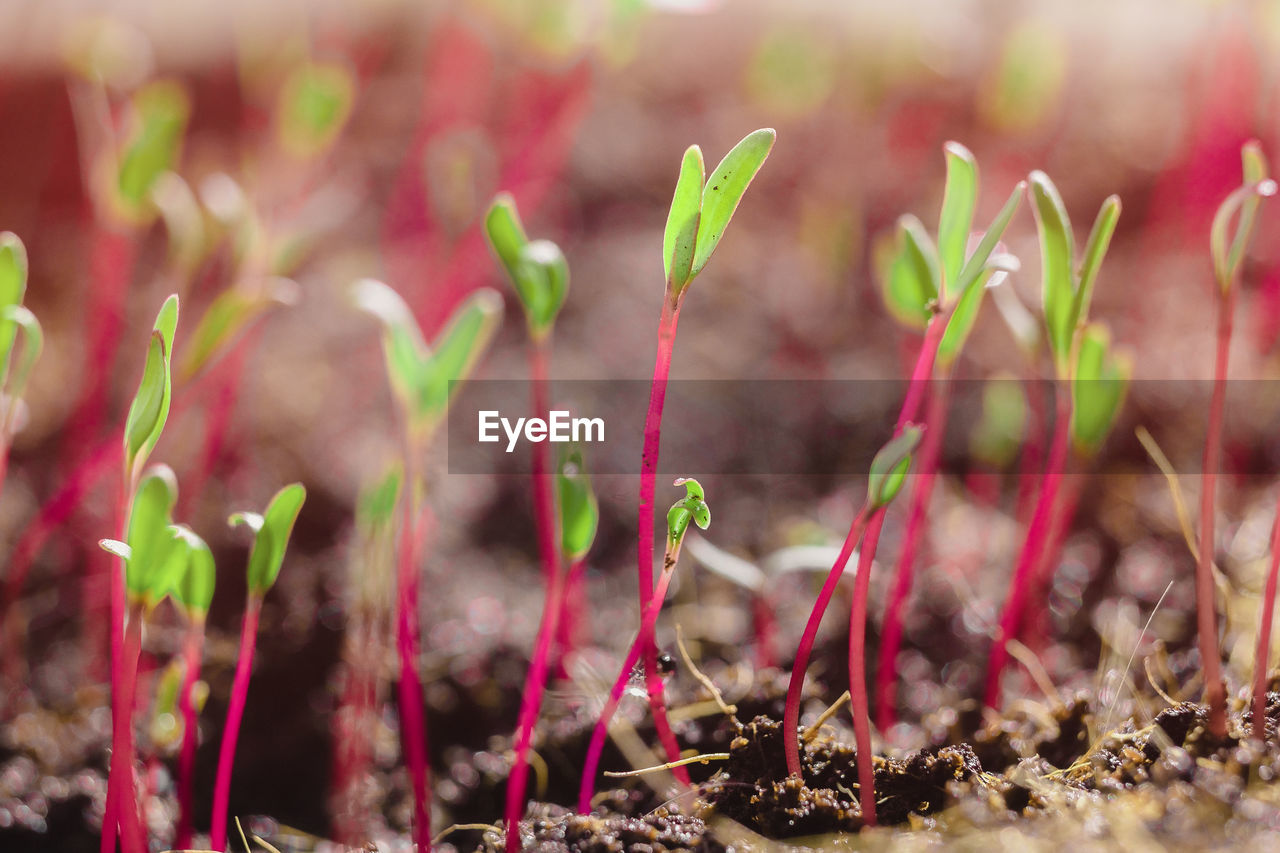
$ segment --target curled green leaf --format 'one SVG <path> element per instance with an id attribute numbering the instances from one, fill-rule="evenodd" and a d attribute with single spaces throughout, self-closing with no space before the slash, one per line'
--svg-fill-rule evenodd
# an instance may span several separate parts
<path id="1" fill-rule="evenodd" d="M 549 333 L 567 295 L 569 276 L 568 266 L 560 247 L 548 240 L 528 241 L 512 197 L 504 192 L 495 199 L 485 217 L 485 232 L 490 246 L 521 301 L 531 337 L 539 341 Z"/>
<path id="2" fill-rule="evenodd" d="M 233 526 L 245 525 L 255 532 L 255 539 L 250 552 L 247 574 L 249 595 L 259 598 L 265 596 L 277 579 L 294 526 L 306 497 L 306 489 L 299 483 L 294 483 L 283 488 L 274 496 L 263 514 L 244 512 L 230 516 L 229 523 Z"/>
<path id="3" fill-rule="evenodd" d="M 770 153 L 777 134 L 772 128 L 764 128 L 750 133 L 734 147 L 708 176 L 703 186 L 695 251 L 690 270 L 690 279 L 699 274 L 718 245 L 746 190 Z"/>
<path id="4" fill-rule="evenodd" d="M 211 605 L 215 589 L 216 571 L 213 555 L 207 543 L 186 525 L 171 525 L 168 530 L 185 554 L 182 569 L 175 579 L 171 591 L 172 597 L 191 620 L 198 623 L 203 621 Z"/>
<path id="5" fill-rule="evenodd" d="M 1107 251 L 1121 212 L 1121 202 L 1118 196 L 1112 194 L 1103 203 L 1096 218 L 1085 246 L 1078 285 L 1073 304 L 1071 327 L 1073 331 L 1087 322 L 1093 287 L 1102 261 Z"/>
<path id="6" fill-rule="evenodd" d="M 884 290 L 886 305 L 894 316 L 910 326 L 923 327 L 933 315 L 937 301 L 941 272 L 936 248 L 921 222 L 910 214 L 900 217 L 897 223 L 895 257 L 889 268 Z"/>
<path id="7" fill-rule="evenodd" d="M 25 296 L 28 278 L 28 260 L 24 244 L 14 233 L 0 231 L 0 309 L 21 306 Z M 0 379 L 3 378 L 16 333 L 15 325 L 11 322 L 0 322 Z"/>
<path id="8" fill-rule="evenodd" d="M 1048 339 L 1060 376 L 1065 376 L 1075 330 L 1073 324 L 1076 297 L 1074 281 L 1074 239 L 1071 224 L 1057 188 L 1046 174 L 1036 170 L 1030 175 L 1029 182 L 1041 250 L 1043 307 Z"/>
<path id="9" fill-rule="evenodd" d="M 904 483 L 910 467 L 912 454 L 922 438 L 924 428 L 909 423 L 878 451 L 871 463 L 868 479 L 868 508 L 874 511 L 887 506 L 897 495 Z"/>
<path id="10" fill-rule="evenodd" d="M 135 476 L 158 441 L 168 416 L 172 392 L 170 358 L 178 316 L 178 297 L 174 293 L 162 304 L 154 325 L 141 380 L 127 415 L 124 437 L 126 471 L 131 478 Z"/>
<path id="11" fill-rule="evenodd" d="M 1211 226 L 1210 242 L 1215 274 L 1221 292 L 1225 298 L 1236 277 L 1252 232 L 1257 209 L 1261 199 L 1276 194 L 1277 183 L 1268 177 L 1267 163 L 1259 145 L 1255 140 L 1242 147 L 1242 165 L 1245 183 L 1229 195 L 1218 208 Z M 1231 221 L 1238 215 L 1233 236 L 1228 243 L 1228 231 Z"/>
<path id="12" fill-rule="evenodd" d="M 567 561 L 571 563 L 581 559 L 589 552 L 598 531 L 600 513 L 597 499 L 584 463 L 583 453 L 580 447 L 563 444 L 557 469 L 557 487 L 561 537 L 561 549 Z"/>
<path id="13" fill-rule="evenodd" d="M 686 489 L 686 496 L 674 504 L 667 513 L 668 533 L 667 543 L 669 556 L 674 554 L 680 546 L 691 521 L 704 530 L 708 528 L 711 519 L 709 507 L 706 502 L 703 488 L 697 480 L 692 478 L 680 478 L 674 481 L 674 485 L 679 486 L 683 485 Z"/>

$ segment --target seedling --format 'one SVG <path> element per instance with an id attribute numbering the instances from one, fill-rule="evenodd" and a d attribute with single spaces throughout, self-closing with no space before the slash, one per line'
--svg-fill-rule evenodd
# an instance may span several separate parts
<path id="1" fill-rule="evenodd" d="M 685 151 L 664 233 L 663 256 L 666 285 L 658 332 L 658 343 L 648 408 L 645 421 L 638 506 L 638 594 L 642 614 L 654 588 L 653 567 L 653 506 L 664 402 L 679 314 L 690 284 L 704 268 L 719 243 L 746 190 L 771 151 L 777 133 L 767 127 L 747 135 L 724 158 L 706 179 L 702 150 L 694 144 Z M 661 677 L 657 669 L 657 650 L 651 639 L 645 639 L 641 652 L 648 696 L 658 736 L 670 761 L 679 760 L 679 749 L 666 717 Z M 682 766 L 674 769 L 677 780 L 688 785 L 688 775 Z"/>
<path id="2" fill-rule="evenodd" d="M 639 632 L 630 647 L 604 707 L 594 727 L 585 762 L 579 793 L 578 811 L 583 814 L 589 813 L 598 768 L 610 720 L 615 712 L 632 674 L 646 647 L 652 644 L 657 621 L 670 581 L 674 574 L 684 537 L 691 522 L 704 530 L 710 525 L 710 513 L 701 484 L 693 478 L 681 478 L 674 481 L 674 485 L 686 487 L 686 496 L 672 505 L 667 515 L 667 535 L 663 566 L 655 588 L 645 607 Z"/>
<path id="3" fill-rule="evenodd" d="M 1229 354 L 1237 289 L 1236 283 L 1261 199 L 1276 194 L 1277 184 L 1268 177 L 1268 165 L 1258 143 L 1253 140 L 1242 147 L 1243 185 L 1228 196 L 1217 210 L 1211 227 L 1210 244 L 1216 283 L 1217 337 L 1213 391 L 1211 396 L 1202 466 L 1199 543 L 1196 576 L 1197 622 L 1200 654 L 1205 677 L 1205 702 L 1209 707 L 1208 729 L 1213 736 L 1220 739 L 1226 736 L 1226 694 L 1217 639 L 1217 625 L 1212 568 L 1216 546 L 1214 534 L 1217 471 L 1221 461 L 1221 439 Z M 1228 233 L 1233 217 L 1236 228 L 1228 243 Z"/>
<path id="4" fill-rule="evenodd" d="M 400 675 L 398 690 L 402 743 L 414 795 L 412 834 L 418 849 L 430 850 L 430 784 L 427 762 L 426 725 L 421 682 L 417 669 L 420 634 L 418 611 L 418 571 L 416 549 L 419 509 L 417 458 L 446 415 L 450 401 L 491 340 L 501 316 L 501 298 L 491 289 L 478 289 L 458 309 L 429 349 L 414 317 L 400 295 L 381 282 L 365 278 L 352 287 L 353 304 L 377 318 L 383 324 L 383 347 L 388 375 L 402 421 L 401 438 L 405 481 L 401 496 L 402 523 L 397 572 L 396 620 Z"/>
<path id="5" fill-rule="evenodd" d="M 1028 602 L 1040 576 L 1054 537 L 1054 519 L 1058 516 L 1061 484 L 1070 448 L 1075 392 L 1084 393 L 1091 413 L 1081 424 L 1090 424 L 1087 442 L 1100 441 L 1106 430 L 1099 433 L 1095 415 L 1107 409 L 1107 400 L 1114 390 L 1111 383 L 1071 383 L 1087 320 L 1094 285 L 1121 211 L 1120 199 L 1113 195 L 1104 200 L 1092 228 L 1077 267 L 1075 235 L 1056 186 L 1046 174 L 1037 170 L 1030 175 L 1030 194 L 1036 220 L 1042 259 L 1042 288 L 1045 330 L 1056 378 L 1056 418 L 1044 475 L 1040 482 L 1035 505 L 988 662 L 984 699 L 986 707 L 998 706 L 1002 673 L 1008 659 L 1007 642 L 1017 637 L 1025 621 Z M 1101 359 L 1085 369 L 1111 373 L 1121 368 L 1117 364 L 1104 369 L 1105 343 L 1099 349 L 1097 336 L 1086 357 Z M 1104 391 L 1095 401 L 1092 391 Z"/>
<path id="6" fill-rule="evenodd" d="M 913 216 L 899 220 L 899 259 L 895 261 L 888 297 L 901 311 L 924 325 L 924 337 L 893 434 L 898 438 L 917 417 L 938 358 L 954 359 L 975 321 L 981 295 L 973 290 L 983 288 L 993 275 L 1007 271 L 1013 266 L 1008 259 L 992 255 L 1019 205 L 1024 184 L 1017 185 L 972 253 L 965 259 L 962 251 L 957 257 L 957 230 L 972 219 L 972 200 L 977 183 L 976 166 L 967 150 L 955 143 L 948 143 L 948 186 L 957 188 L 948 194 L 940 224 L 941 254 Z M 801 777 L 799 711 L 804 678 L 819 626 L 850 557 L 866 529 L 867 540 L 862 549 L 874 556 L 884 509 L 867 502 L 856 515 L 807 622 L 793 666 L 784 713 L 784 744 L 789 774 Z M 864 819 L 874 820 L 874 810 L 864 811 Z"/>
<path id="7" fill-rule="evenodd" d="M 563 557 L 569 566 L 568 573 L 556 572 L 551 578 L 523 696 L 516 738 L 514 763 L 508 782 L 505 817 L 506 823 L 506 849 L 513 852 L 522 848 L 518 824 L 525 810 L 529 751 L 540 710 L 542 696 L 548 674 L 552 646 L 561 626 L 568 618 L 566 592 L 570 582 L 580 574 L 585 557 L 594 541 L 599 522 L 599 508 L 579 448 L 562 452 L 556 475 L 560 529 L 559 546 Z"/>
<path id="8" fill-rule="evenodd" d="M 231 774 L 239 731 L 246 702 L 262 602 L 279 575 L 292 531 L 306 497 L 305 488 L 298 482 L 283 488 L 274 496 L 263 513 L 239 512 L 228 518 L 232 527 L 245 526 L 255 535 L 247 566 L 247 597 L 236 667 L 219 756 L 211 817 L 210 844 L 215 851 L 225 851 Z"/>
<path id="9" fill-rule="evenodd" d="M 147 583 L 139 580 L 139 572 L 149 573 L 156 570 L 148 555 L 140 555 L 131 573 L 124 552 L 116 550 L 118 569 L 111 580 L 111 665 L 113 746 L 101 848 L 104 853 L 113 853 L 118 830 L 126 853 L 142 849 L 142 838 L 134 792 L 132 726 L 133 680 L 129 670 L 136 669 L 137 650 L 131 650 L 127 630 L 140 642 L 142 611 L 126 622 L 126 589 L 136 596 L 148 592 Z M 130 507 L 137 509 L 142 496 L 139 488 L 143 468 L 163 429 L 170 409 L 171 392 L 170 357 L 178 316 L 178 297 L 172 294 L 162 305 L 152 331 L 140 383 L 129 410 L 123 434 L 124 471 L 118 513 L 121 519 L 121 538 L 132 548 L 133 525 Z M 153 484 L 142 506 L 154 507 L 161 497 Z M 154 587 L 149 592 L 162 598 L 167 590 Z M 176 482 L 170 477 L 176 501 Z"/>
<path id="10" fill-rule="evenodd" d="M 4 231 L 0 236 L 0 489 L 5 479 L 10 444 L 21 423 L 22 400 L 30 374 L 42 350 L 43 336 L 40 324 L 30 310 L 23 306 L 28 277 L 28 263 L 24 245 L 17 236 Z M 21 334 L 21 350 L 17 348 L 19 330 Z"/>

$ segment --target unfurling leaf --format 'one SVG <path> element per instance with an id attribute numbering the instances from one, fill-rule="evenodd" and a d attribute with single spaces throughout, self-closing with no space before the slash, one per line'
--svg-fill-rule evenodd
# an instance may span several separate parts
<path id="1" fill-rule="evenodd" d="M 154 325 L 141 380 L 127 415 L 124 437 L 126 475 L 131 478 L 135 477 L 158 441 L 168 416 L 172 392 L 170 360 L 178 316 L 178 297 L 174 293 L 163 303 Z"/>
<path id="2" fill-rule="evenodd" d="M 259 598 L 264 597 L 278 577 L 293 528 L 306 497 L 305 488 L 298 482 L 283 488 L 274 496 L 263 514 L 244 512 L 232 515 L 228 522 L 233 526 L 245 525 L 255 532 L 255 539 L 251 548 L 247 572 L 249 593 Z"/>
<path id="3" fill-rule="evenodd" d="M 1274 195 L 1277 190 L 1276 182 L 1268 177 L 1267 163 L 1257 142 L 1252 140 L 1242 148 L 1242 165 L 1245 183 L 1229 195 L 1218 208 L 1211 226 L 1210 242 L 1216 280 L 1224 297 L 1228 292 L 1237 274 L 1252 232 L 1257 209 L 1262 198 Z M 1234 234 L 1229 243 L 1227 234 L 1232 218 L 1239 213 Z"/>
<path id="4" fill-rule="evenodd" d="M 697 480 L 692 478 L 680 478 L 674 481 L 675 486 L 683 485 L 686 489 L 686 496 L 674 504 L 667 513 L 668 533 L 667 546 L 669 552 L 673 552 L 680 547 L 684 536 L 691 521 L 704 530 L 708 528 L 711 519 L 709 507 L 706 502 L 703 488 Z"/>
<path id="5" fill-rule="evenodd" d="M 494 200 L 485 218 L 485 232 L 491 248 L 516 292 L 523 306 L 530 335 L 535 340 L 541 340 L 550 332 L 566 298 L 569 280 L 568 266 L 563 254 L 556 244 L 547 240 L 528 241 L 512 196 L 502 193 Z"/>
<path id="6" fill-rule="evenodd" d="M 877 510 L 891 503 L 900 490 L 909 471 L 913 453 L 923 436 L 923 428 L 909 423 L 900 433 L 884 445 L 872 460 L 868 478 L 868 507 L 872 510 Z"/>
<path id="7" fill-rule="evenodd" d="M 570 446 L 561 452 L 557 473 L 557 487 L 561 534 L 561 549 L 567 561 L 571 563 L 581 559 L 589 552 L 597 533 L 600 515 L 597 499 L 584 463 L 583 454 L 579 447 Z"/>
<path id="8" fill-rule="evenodd" d="M 697 245 L 705 174 L 705 166 L 701 149 L 696 145 L 691 145 L 684 154 L 664 233 L 663 251 L 664 271 L 668 290 L 677 296 L 693 277 L 692 268 Z"/>

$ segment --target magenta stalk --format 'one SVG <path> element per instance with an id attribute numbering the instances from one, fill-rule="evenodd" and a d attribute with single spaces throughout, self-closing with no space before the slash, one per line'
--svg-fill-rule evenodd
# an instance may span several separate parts
<path id="1" fill-rule="evenodd" d="M 657 464 L 660 448 L 661 422 L 672 355 L 683 294 L 673 296 L 668 288 L 663 305 L 658 334 L 658 343 L 648 409 L 645 422 L 638 508 L 638 591 L 642 615 L 654 589 L 653 566 L 654 538 L 654 506 Z M 646 688 L 656 731 L 669 762 L 680 760 L 680 751 L 667 719 L 661 676 L 657 669 L 657 649 L 652 630 L 647 632 L 642 629 L 638 639 L 644 667 Z M 687 786 L 690 780 L 684 766 L 672 769 L 677 781 Z"/>
<path id="2" fill-rule="evenodd" d="M 876 826 L 876 800 L 874 786 L 874 773 L 865 667 L 865 633 L 870 572 L 885 516 L 886 507 L 881 507 L 873 512 L 867 524 L 864 542 L 859 554 L 850 619 L 849 662 L 851 708 L 855 735 L 856 757 L 859 780 L 859 795 L 863 821 L 866 826 Z"/>
<path id="3" fill-rule="evenodd" d="M 224 732 L 220 747 L 212 810 L 210 833 L 210 842 L 212 849 L 221 853 L 226 850 L 227 826 L 231 777 L 239 731 L 247 699 L 262 600 L 260 596 L 250 594 L 243 619 L 239 650 Z"/>
<path id="4" fill-rule="evenodd" d="M 204 634 L 204 625 L 202 620 L 189 625 L 183 651 L 184 667 L 184 680 L 179 693 L 179 711 L 183 724 L 183 735 L 179 757 L 177 790 L 180 812 L 174 843 L 178 849 L 192 847 L 194 812 L 193 792 L 195 759 L 198 735 L 198 721 L 194 699 L 195 686 L 199 678 Z"/>

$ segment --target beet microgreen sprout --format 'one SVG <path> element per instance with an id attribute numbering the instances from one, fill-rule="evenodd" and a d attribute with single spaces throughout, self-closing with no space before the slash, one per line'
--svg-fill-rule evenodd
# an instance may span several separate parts
<path id="1" fill-rule="evenodd" d="M 675 503 L 667 513 L 668 529 L 662 570 L 643 613 L 640 629 L 629 650 L 593 730 L 580 783 L 578 810 L 584 814 L 589 812 L 598 769 L 609 724 L 624 693 L 632 672 L 642 656 L 644 649 L 652 644 L 657 621 L 670 581 L 674 574 L 684 537 L 691 522 L 704 530 L 710 525 L 710 513 L 702 486 L 695 478 L 681 478 L 674 481 L 675 486 L 684 485 L 687 495 Z"/>
<path id="2" fill-rule="evenodd" d="M 566 299 L 569 281 L 568 265 L 559 247 L 549 240 L 528 241 L 512 196 L 502 194 L 493 201 L 485 217 L 485 231 L 490 246 L 523 305 L 530 342 L 529 361 L 533 412 L 536 417 L 547 418 L 549 410 L 548 368 L 549 342 L 556 318 Z M 558 620 L 564 616 L 563 598 L 567 588 L 557 550 L 554 487 L 549 443 L 533 444 L 532 484 L 538 545 L 545 587 L 545 601 L 529 678 L 526 680 L 521 715 L 517 730 L 515 760 L 506 795 L 507 850 L 520 849 L 518 822 L 524 808 L 528 750 L 541 705 L 551 641 L 557 636 Z"/>
<path id="3" fill-rule="evenodd" d="M 971 206 L 970 184 L 977 186 L 976 164 L 967 149 L 957 143 L 946 144 L 949 183 L 957 188 L 944 194 L 944 203 L 957 209 L 945 211 L 939 221 L 946 224 L 943 257 L 914 217 L 905 217 L 898 222 L 898 255 L 892 263 L 887 299 L 899 307 L 898 316 L 913 317 L 924 326 L 924 337 L 894 430 L 894 437 L 901 435 L 918 415 L 923 397 L 939 360 L 946 364 L 957 355 L 976 318 L 978 294 L 994 276 L 1015 266 L 1006 257 L 993 254 L 1019 205 L 1025 184 L 1018 184 L 968 257 L 956 252 L 957 241 L 952 232 L 973 216 L 962 211 Z M 795 658 L 784 711 L 784 744 L 789 774 L 801 777 L 799 711 L 804 678 L 819 626 L 854 548 L 867 532 L 860 558 L 869 568 L 877 547 L 884 507 L 873 507 L 869 501 L 855 516 L 808 619 Z M 874 813 L 863 815 L 874 822 Z"/>
<path id="4" fill-rule="evenodd" d="M 275 494 L 263 513 L 239 512 L 229 518 L 229 525 L 247 527 L 255 535 L 247 565 L 247 597 L 236 667 L 226 721 L 220 746 L 211 817 L 210 844 L 215 851 L 225 851 L 231 774 L 239 731 L 246 702 L 260 613 L 264 598 L 277 580 L 294 526 L 306 497 L 305 487 L 298 483 L 287 485 Z"/>
<path id="5" fill-rule="evenodd" d="M 1057 188 L 1046 174 L 1037 170 L 1029 176 L 1029 192 L 1036 221 L 1042 260 L 1042 292 L 1045 329 L 1055 373 L 1056 418 L 1048 457 L 1035 504 L 988 661 L 984 698 L 986 707 L 996 707 L 1000 701 L 1001 678 L 1008 659 L 1007 643 L 1019 635 L 1025 622 L 1028 604 L 1048 567 L 1043 566 L 1050 554 L 1060 508 L 1061 484 L 1070 448 L 1076 395 L 1085 394 L 1090 409 L 1108 410 L 1109 403 L 1119 404 L 1114 381 L 1071 382 L 1081 339 L 1093 336 L 1088 359 L 1099 358 L 1086 364 L 1086 369 L 1108 370 L 1118 381 L 1124 365 L 1108 360 L 1096 332 L 1085 335 L 1094 284 L 1120 215 L 1120 199 L 1113 195 L 1102 202 L 1077 266 L 1074 232 Z M 1101 440 L 1115 414 L 1113 407 L 1100 433 L 1096 433 L 1099 423 L 1092 424 L 1096 434 L 1087 441 Z"/>
<path id="6" fill-rule="evenodd" d="M 695 144 L 685 150 L 664 233 L 663 253 L 665 293 L 659 325 L 657 351 L 644 430 L 638 503 L 638 534 L 637 559 L 639 604 L 642 614 L 654 587 L 653 568 L 654 499 L 663 409 L 679 314 L 690 284 L 705 267 L 727 228 L 746 190 L 770 153 L 777 134 L 772 128 L 754 130 L 733 147 L 707 178 L 701 149 Z M 641 650 L 646 687 L 657 733 L 669 761 L 679 760 L 679 749 L 666 717 L 661 678 L 657 670 L 657 648 L 651 644 Z M 674 769 L 677 780 L 687 785 L 689 776 L 682 766 Z"/>
<path id="7" fill-rule="evenodd" d="M 599 526 L 599 506 L 584 463 L 582 449 L 574 444 L 561 447 L 555 478 L 560 532 L 559 549 L 569 569 L 562 573 L 558 569 L 550 580 L 522 702 L 515 747 L 515 758 L 509 779 L 506 806 L 506 850 L 511 851 L 522 849 L 519 825 L 524 810 L 528 770 L 528 757 L 550 663 L 552 645 L 559 634 L 559 629 L 569 618 L 567 592 L 571 583 L 581 574 L 584 560 L 594 541 Z"/>
<path id="8" fill-rule="evenodd" d="M 21 423 L 22 400 L 29 376 L 42 350 L 43 336 L 40 324 L 32 312 L 23 305 L 28 277 L 28 262 L 24 245 L 17 236 L 3 231 L 0 235 L 0 488 L 4 482 L 10 444 Z M 14 358 L 20 331 L 22 342 L 20 357 Z"/>
<path id="9" fill-rule="evenodd" d="M 405 485 L 401 493 L 402 526 L 398 554 L 396 608 L 397 648 L 400 661 L 398 692 L 403 750 L 414 796 L 412 832 L 415 844 L 422 850 L 430 849 L 430 782 L 427 761 L 426 722 L 421 681 L 417 671 L 420 637 L 418 610 L 418 572 L 416 551 L 419 490 L 416 460 L 447 413 L 449 402 L 490 342 L 501 317 L 502 300 L 492 289 L 478 289 L 459 306 L 430 349 L 406 302 L 388 285 L 366 278 L 353 284 L 351 295 L 355 306 L 377 318 L 383 325 L 383 350 L 389 379 L 401 417 L 401 439 Z"/>
<path id="10" fill-rule="evenodd" d="M 345 67 L 336 63 L 307 61 L 301 64 L 290 73 L 280 91 L 278 104 L 275 112 L 277 137 L 283 150 L 301 158 L 313 158 L 330 148 L 345 126 L 354 105 L 356 85 L 353 73 Z"/>
<path id="11" fill-rule="evenodd" d="M 1276 183 L 1269 178 L 1267 162 L 1258 143 L 1253 140 L 1242 147 L 1243 185 L 1231 193 L 1218 208 L 1211 226 L 1210 245 L 1216 283 L 1217 334 L 1213 391 L 1211 396 L 1202 465 L 1199 543 L 1196 572 L 1197 625 L 1201 658 L 1205 679 L 1205 702 L 1209 709 L 1208 731 L 1220 740 L 1226 736 L 1226 694 L 1217 639 L 1217 624 L 1212 567 L 1216 544 L 1214 533 L 1217 470 L 1221 460 L 1221 439 L 1230 346 L 1237 289 L 1236 283 L 1261 199 L 1276 194 Z M 1236 228 L 1228 243 L 1228 234 L 1233 218 Z M 1254 665 L 1265 667 L 1265 658 Z"/>
<path id="12" fill-rule="evenodd" d="M 132 727 L 133 685 L 129 670 L 136 669 L 137 652 L 130 653 L 126 630 L 135 633 L 140 643 L 141 611 L 136 619 L 126 619 L 128 566 L 121 553 L 116 550 L 118 568 L 111 580 L 111 664 L 113 744 L 101 849 L 105 853 L 113 853 L 118 832 L 126 853 L 141 850 L 145 844 L 141 831 L 134 792 Z M 177 295 L 171 295 L 161 306 L 152 330 L 139 386 L 129 409 L 123 434 L 123 473 L 118 511 L 122 539 L 127 543 L 133 530 L 130 517 L 145 462 L 158 441 L 167 419 L 171 400 L 171 373 L 170 360 L 179 307 Z"/>

